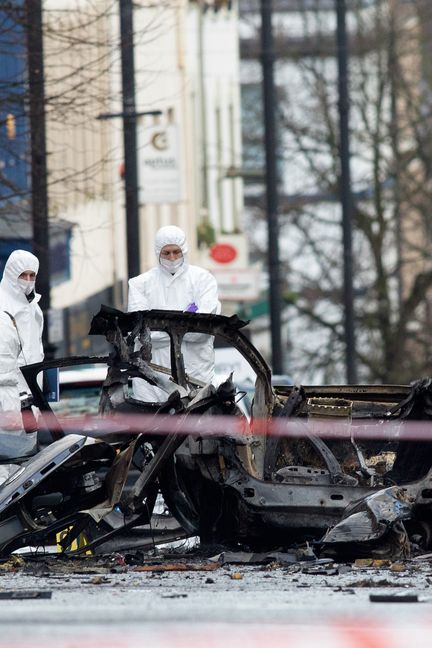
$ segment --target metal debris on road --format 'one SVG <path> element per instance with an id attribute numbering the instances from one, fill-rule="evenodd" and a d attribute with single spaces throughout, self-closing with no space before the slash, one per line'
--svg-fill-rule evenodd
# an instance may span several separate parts
<path id="1" fill-rule="evenodd" d="M 167 572 L 172 571 L 176 572 L 193 571 L 212 571 L 216 570 L 221 566 L 217 563 L 161 563 L 157 564 L 153 564 L 141 565 L 133 567 L 132 571 L 137 572 Z"/>
<path id="2" fill-rule="evenodd" d="M 10 600 L 39 599 L 51 599 L 52 595 L 52 591 L 42 590 L 14 590 L 10 591 L 0 591 L 0 599 L 5 600 Z"/>
<path id="3" fill-rule="evenodd" d="M 384 594 L 370 594 L 368 599 L 372 602 L 393 603 L 415 603 L 419 602 L 417 594 Z"/>

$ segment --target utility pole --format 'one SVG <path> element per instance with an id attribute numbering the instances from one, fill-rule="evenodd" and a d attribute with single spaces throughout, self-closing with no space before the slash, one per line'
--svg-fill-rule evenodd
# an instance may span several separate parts
<path id="1" fill-rule="evenodd" d="M 283 374 L 283 363 L 281 337 L 281 285 L 279 251 L 278 193 L 277 180 L 277 157 L 276 153 L 277 145 L 275 115 L 275 107 L 276 103 L 274 79 L 274 63 L 275 57 L 272 24 L 272 0 L 261 0 L 261 41 L 262 49 L 261 56 L 263 76 L 263 92 L 265 135 L 266 182 L 266 197 L 268 236 L 268 263 L 269 283 L 272 368 L 274 374 Z"/>
<path id="2" fill-rule="evenodd" d="M 122 113 L 102 113 L 96 119 L 105 120 L 116 118 L 123 118 L 124 170 L 126 228 L 127 263 L 129 278 L 137 275 L 141 272 L 140 255 L 139 199 L 137 149 L 137 119 L 144 115 L 162 115 L 160 110 L 136 112 L 135 86 L 134 43 L 133 8 L 133 0 L 119 0 L 121 59 L 122 94 Z"/>
<path id="3" fill-rule="evenodd" d="M 340 144 L 340 185 L 342 212 L 343 250 L 343 289 L 344 311 L 344 322 L 346 353 L 346 374 L 348 384 L 357 383 L 356 350 L 354 313 L 353 268 L 352 231 L 353 209 L 351 186 L 350 161 L 349 114 L 348 65 L 348 48 L 346 28 L 346 7 L 345 0 L 335 0 L 337 17 L 337 48 L 338 70 L 339 112 Z"/>
<path id="4" fill-rule="evenodd" d="M 31 183 L 32 191 L 31 208 L 33 232 L 33 252 L 38 257 L 40 265 L 37 277 L 37 287 L 41 295 L 40 305 L 44 314 L 45 322 L 43 333 L 43 340 L 45 355 L 48 359 L 53 354 L 54 350 L 49 343 L 49 311 L 51 303 L 50 296 L 50 268 L 49 245 L 48 207 L 46 143 L 45 108 L 44 71 L 42 16 L 42 0 L 25 0 L 27 45 L 28 79 L 28 109 L 31 144 Z"/>
<path id="5" fill-rule="evenodd" d="M 124 159 L 125 173 L 124 177 L 125 187 L 125 199 L 128 277 L 139 275 L 141 269 L 140 256 L 139 213 L 138 186 L 136 117 L 135 96 L 134 39 L 133 16 L 133 5 L 132 0 L 120 0 L 120 30 L 121 52 L 122 88 Z"/>

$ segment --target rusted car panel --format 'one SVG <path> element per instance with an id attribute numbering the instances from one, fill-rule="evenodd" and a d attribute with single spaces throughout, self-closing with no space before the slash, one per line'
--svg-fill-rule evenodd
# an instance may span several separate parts
<path id="1" fill-rule="evenodd" d="M 39 513 L 37 538 L 67 523 L 87 531 L 93 547 L 150 518 L 159 489 L 170 510 L 187 533 L 199 533 L 202 543 L 234 545 L 241 543 L 260 548 L 288 545 L 308 541 L 319 551 L 345 556 L 356 553 L 405 555 L 414 542 L 429 548 L 432 536 L 430 470 L 432 463 L 431 444 L 381 438 L 379 433 L 383 423 L 427 420 L 431 414 L 431 384 L 427 379 L 412 386 L 288 386 L 272 388 L 270 371 L 265 361 L 241 331 L 245 323 L 234 317 L 159 311 L 122 312 L 103 306 L 92 322 L 90 335 L 104 335 L 112 346 L 107 377 L 101 390 L 100 415 L 103 420 L 119 421 L 127 413 L 155 414 L 153 431 L 147 427 L 140 435 L 123 433 L 121 440 L 104 438 L 102 457 L 78 462 L 70 460 L 25 495 L 1 508 L 8 486 L 0 494 L 0 550 L 8 551 L 21 531 L 15 523 L 2 538 L 1 528 L 11 506 L 16 506 L 16 518 L 36 516 L 34 504 L 58 490 L 67 495 L 65 488 L 59 488 L 61 472 L 72 475 L 71 484 L 95 472 L 105 462 L 110 478 L 95 488 L 86 506 L 77 499 L 68 508 L 56 505 L 52 520 Z M 222 337 L 248 360 L 257 377 L 251 419 L 247 420 L 237 406 L 235 385 L 230 376 L 219 387 L 205 386 L 186 374 L 181 351 L 182 336 L 192 332 Z M 52 412 L 37 383 L 36 374 L 42 367 L 57 366 L 66 359 L 28 367 L 25 374 L 31 384 L 35 403 L 41 409 L 48 427 L 60 444 L 65 434 L 60 422 L 53 424 Z M 131 398 L 127 385 L 132 377 L 140 377 L 164 390 L 167 399 L 159 403 L 143 403 Z M 151 365 L 151 331 L 165 331 L 171 339 L 171 366 L 163 369 Z M 131 460 L 141 466 L 137 479 L 127 494 L 123 489 Z M 121 512 L 125 525 L 109 526 L 109 513 L 115 505 Z M 216 417 L 226 417 L 224 434 L 215 435 L 211 429 Z M 179 431 L 182 423 L 196 420 L 200 423 L 186 438 Z M 171 417 L 172 429 L 160 435 L 160 416 Z M 238 435 L 238 420 L 244 423 L 245 434 Z M 281 434 L 284 424 L 295 434 Z M 124 457 L 120 468 L 114 457 L 119 454 Z M 77 358 L 76 363 L 89 362 L 89 358 Z M 368 426 L 369 436 L 358 434 Z"/>

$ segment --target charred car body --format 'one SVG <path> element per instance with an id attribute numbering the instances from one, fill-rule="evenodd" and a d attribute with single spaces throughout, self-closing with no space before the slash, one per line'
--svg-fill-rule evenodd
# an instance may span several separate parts
<path id="1" fill-rule="evenodd" d="M 24 464 L 0 489 L 0 551 L 4 554 L 26 544 L 43 544 L 55 531 L 70 529 L 63 543 L 64 549 L 84 531 L 92 547 L 105 547 L 108 540 L 151 521 L 158 491 L 186 534 L 199 534 L 202 543 L 260 547 L 290 546 L 308 541 L 316 544 L 316 550 L 343 557 L 358 555 L 406 556 L 414 543 L 426 549 L 431 546 L 432 449 L 428 443 L 407 440 L 404 432 L 411 421 L 426 421 L 432 414 L 430 380 L 420 381 L 412 386 L 350 386 L 328 387 L 288 386 L 272 388 L 269 367 L 241 331 L 245 323 L 234 317 L 155 311 L 125 313 L 103 306 L 92 322 L 90 335 L 104 335 L 114 349 L 109 358 L 79 358 L 40 363 L 23 370 L 54 442 Z M 36 379 L 41 369 L 68 364 L 78 365 L 90 361 L 108 361 L 108 373 L 101 390 L 99 418 L 84 422 L 73 434 L 55 417 Z M 186 375 L 181 350 L 182 336 L 192 333 L 220 336 L 246 358 L 257 376 L 251 418 L 247 419 L 237 406 L 239 395 L 230 375 L 217 389 Z M 151 331 L 164 331 L 171 339 L 171 368 L 158 368 L 151 364 Z M 159 403 L 143 403 L 132 398 L 127 385 L 136 376 L 165 390 L 166 400 Z M 140 469 L 135 482 L 126 493 L 124 486 L 132 465 Z M 382 438 L 383 426 L 392 431 L 391 438 Z"/>

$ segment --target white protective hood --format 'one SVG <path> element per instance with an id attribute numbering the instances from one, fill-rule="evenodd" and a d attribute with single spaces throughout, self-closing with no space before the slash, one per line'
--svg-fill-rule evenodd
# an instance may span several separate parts
<path id="1" fill-rule="evenodd" d="M 18 278 L 23 272 L 28 271 L 35 272 L 36 276 L 39 269 L 39 261 L 36 256 L 29 252 L 24 250 L 16 250 L 11 253 L 6 262 L 2 279 L 0 283 L 0 287 L 16 299 L 18 303 L 28 303 L 27 299 L 20 286 L 18 283 Z"/>
<path id="2" fill-rule="evenodd" d="M 160 253 L 163 247 L 167 245 L 176 245 L 180 247 L 185 258 L 187 254 L 188 248 L 185 233 L 179 227 L 170 225 L 161 228 L 156 232 L 154 245 L 155 249 L 155 253 L 158 263 L 159 261 Z"/>

